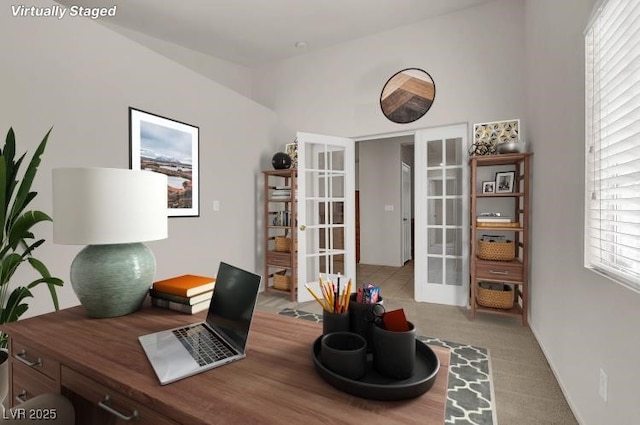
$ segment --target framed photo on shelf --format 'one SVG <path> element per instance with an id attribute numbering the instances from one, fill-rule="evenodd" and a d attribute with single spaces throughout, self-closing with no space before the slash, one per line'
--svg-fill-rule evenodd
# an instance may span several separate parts
<path id="1" fill-rule="evenodd" d="M 285 153 L 290 156 L 291 160 L 291 167 L 289 168 L 296 169 L 298 165 L 297 146 L 297 138 L 296 141 L 285 145 Z"/>
<path id="2" fill-rule="evenodd" d="M 485 181 L 483 182 L 482 183 L 482 193 L 485 194 L 490 194 L 495 192 L 495 181 Z"/>
<path id="3" fill-rule="evenodd" d="M 199 128 L 195 126 L 129 107 L 130 168 L 134 170 L 148 170 L 168 175 L 168 217 L 199 217 Z"/>
<path id="4" fill-rule="evenodd" d="M 496 173 L 495 186 L 495 193 L 512 193 L 514 189 L 515 171 L 509 171 L 505 172 L 500 172 Z"/>

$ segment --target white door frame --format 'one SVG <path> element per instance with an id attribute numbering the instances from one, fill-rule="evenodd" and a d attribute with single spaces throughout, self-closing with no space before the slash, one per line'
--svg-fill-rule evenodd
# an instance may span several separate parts
<path id="1" fill-rule="evenodd" d="M 402 262 L 403 264 L 412 259 L 411 248 L 412 241 L 411 232 L 412 205 L 411 196 L 411 166 L 403 161 L 401 163 L 402 170 L 401 187 L 401 218 L 402 222 L 401 226 L 402 236 Z"/>

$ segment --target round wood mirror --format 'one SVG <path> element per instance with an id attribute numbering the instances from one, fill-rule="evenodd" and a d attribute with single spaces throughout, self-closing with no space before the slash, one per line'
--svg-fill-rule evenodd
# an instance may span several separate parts
<path id="1" fill-rule="evenodd" d="M 387 118 L 392 121 L 398 123 L 411 123 L 422 117 L 430 108 L 433 102 L 435 95 L 435 85 L 431 76 L 423 70 L 416 68 L 408 68 L 394 74 L 386 83 L 382 91 L 380 98 L 380 103 L 382 111 Z"/>

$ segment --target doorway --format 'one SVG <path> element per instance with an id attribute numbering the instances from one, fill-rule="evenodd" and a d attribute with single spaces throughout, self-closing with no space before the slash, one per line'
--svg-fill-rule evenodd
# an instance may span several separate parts
<path id="1" fill-rule="evenodd" d="M 401 134 L 382 135 L 356 139 L 356 188 L 359 192 L 359 224 L 360 262 L 364 264 L 400 267 L 410 258 L 414 260 L 415 300 L 455 305 L 468 305 L 468 231 L 464 225 L 469 222 L 465 214 L 468 195 L 466 156 L 467 138 L 467 124 L 414 131 Z M 405 195 L 409 171 L 411 175 L 411 203 Z M 414 248 L 412 254 L 407 243 L 410 239 Z M 434 150 L 438 145 L 442 149 Z M 411 214 L 407 216 L 407 208 Z"/>
<path id="2" fill-rule="evenodd" d="M 411 227 L 413 216 L 413 148 L 414 138 L 413 134 L 399 136 L 361 140 L 356 143 L 356 188 L 359 193 L 359 207 L 360 263 L 385 266 L 400 267 L 410 259 L 412 246 Z M 408 167 L 409 175 L 405 174 L 405 186 L 408 190 L 408 196 L 403 196 L 403 163 Z"/>

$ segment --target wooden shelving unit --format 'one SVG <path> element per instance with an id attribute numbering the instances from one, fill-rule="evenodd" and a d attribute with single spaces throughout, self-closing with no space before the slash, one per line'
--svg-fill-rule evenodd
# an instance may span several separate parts
<path id="1" fill-rule="evenodd" d="M 475 319 L 476 311 L 520 317 L 523 325 L 527 325 L 527 321 L 529 297 L 529 227 L 530 205 L 530 171 L 531 153 L 520 153 L 485 156 L 477 156 L 469 158 L 470 170 L 470 194 L 471 198 L 470 217 L 471 228 L 470 237 L 470 254 L 471 318 Z M 477 254 L 479 238 L 484 234 L 493 234 L 490 232 L 502 232 L 514 238 L 516 258 L 512 261 L 492 261 L 480 259 Z M 478 226 L 476 219 L 479 213 L 478 206 L 479 199 L 485 204 L 490 203 L 494 200 L 503 200 L 511 198 L 513 215 L 519 223 L 518 227 L 490 227 Z M 481 188 L 482 182 L 478 180 L 478 173 L 481 167 L 505 166 L 507 171 L 515 171 L 514 186 L 513 193 L 499 193 L 483 194 Z M 486 307 L 477 303 L 479 282 L 487 282 L 502 283 L 511 286 L 514 299 L 513 308 L 505 309 Z"/>
<path id="2" fill-rule="evenodd" d="M 297 216 L 296 205 L 297 183 L 297 170 L 293 169 L 271 170 L 263 171 L 264 185 L 264 243 L 265 263 L 264 267 L 265 291 L 275 291 L 288 294 L 293 302 L 297 299 L 297 243 L 296 230 Z M 276 238 L 287 238 L 288 250 L 282 250 L 282 243 L 277 243 Z M 281 195 L 287 187 L 290 193 L 287 197 Z M 288 283 L 288 288 L 283 287 L 284 280 Z"/>

